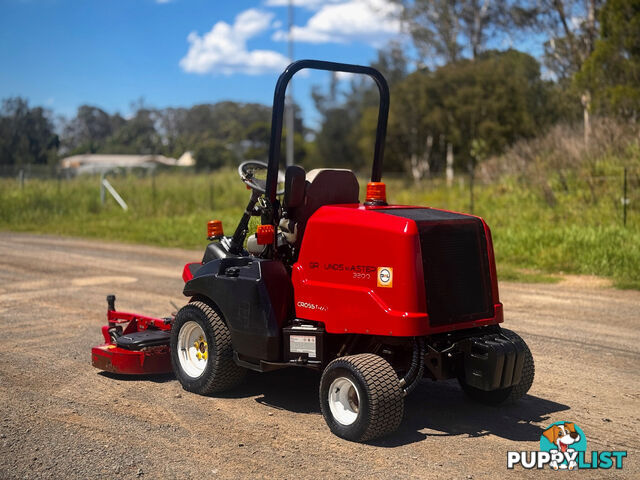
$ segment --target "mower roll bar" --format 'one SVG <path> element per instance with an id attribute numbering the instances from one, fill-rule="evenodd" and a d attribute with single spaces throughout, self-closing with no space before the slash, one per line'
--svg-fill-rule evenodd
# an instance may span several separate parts
<path id="1" fill-rule="evenodd" d="M 286 87 L 294 74 L 303 69 L 310 69 L 361 74 L 371 77 L 375 82 L 379 91 L 380 99 L 374 155 L 371 177 L 371 182 L 377 182 L 381 180 L 383 159 L 389 106 L 389 88 L 384 76 L 377 70 L 372 67 L 307 59 L 291 63 L 280 76 L 277 82 L 274 95 L 268 165 L 265 196 L 269 205 L 273 206 L 276 200 L 277 183 L 281 144 Z M 271 208 L 267 218 L 263 218 L 263 224 L 274 224 L 274 213 Z"/>

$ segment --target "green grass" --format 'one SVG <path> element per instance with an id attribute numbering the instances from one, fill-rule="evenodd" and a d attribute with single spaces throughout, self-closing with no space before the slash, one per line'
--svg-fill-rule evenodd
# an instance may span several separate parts
<path id="1" fill-rule="evenodd" d="M 483 216 L 492 229 L 500 279 L 531 282 L 557 282 L 561 273 L 598 275 L 611 278 L 617 287 L 640 289 L 640 197 L 637 185 L 630 195 L 632 199 L 626 229 L 622 225 L 619 182 L 612 180 L 597 182 L 576 175 L 560 185 L 555 177 L 549 180 L 553 199 L 541 186 L 522 183 L 512 178 L 495 184 L 475 187 L 475 214 Z M 248 192 L 233 170 L 199 175 L 177 173 L 157 175 L 154 188 L 152 177 L 140 178 L 133 175 L 110 177 L 110 181 L 130 206 L 126 213 L 107 195 L 105 206 L 100 203 L 98 177 L 81 177 L 67 181 L 45 180 L 28 180 L 22 190 L 14 179 L 0 179 L 0 230 L 18 231 L 77 236 L 172 247 L 201 248 L 206 243 L 206 221 L 213 218 L 222 219 L 227 235 L 232 233 L 248 200 Z M 432 181 L 418 187 L 402 179 L 387 179 L 387 189 L 390 202 L 438 207 L 465 212 L 469 211 L 468 187 L 459 183 L 449 189 L 440 181 Z"/>

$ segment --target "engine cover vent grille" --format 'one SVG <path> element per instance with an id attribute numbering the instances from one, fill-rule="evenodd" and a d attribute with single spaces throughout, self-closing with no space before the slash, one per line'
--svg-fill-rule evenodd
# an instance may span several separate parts
<path id="1" fill-rule="evenodd" d="M 490 272 L 484 228 L 482 221 L 476 217 L 433 209 L 419 209 L 384 209 L 384 213 L 400 216 L 414 220 L 419 231 L 427 306 L 431 326 L 437 327 L 462 323 L 494 316 L 494 309 L 492 298 Z"/>

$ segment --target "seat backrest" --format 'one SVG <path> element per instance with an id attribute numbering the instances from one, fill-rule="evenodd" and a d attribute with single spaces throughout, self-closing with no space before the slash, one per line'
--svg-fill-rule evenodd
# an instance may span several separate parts
<path id="1" fill-rule="evenodd" d="M 359 185 L 356 176 L 351 170 L 343 169 L 314 169 L 306 174 L 306 189 L 303 203 L 292 211 L 290 217 L 296 223 L 297 229 L 296 245 L 299 250 L 307 221 L 314 212 L 324 205 L 359 203 Z"/>
<path id="2" fill-rule="evenodd" d="M 318 208 L 325 205 L 358 203 L 359 189 L 359 185 L 356 177 L 352 171 L 347 169 L 314 169 L 306 174 L 307 185 L 305 197 L 305 208 L 308 219 Z"/>

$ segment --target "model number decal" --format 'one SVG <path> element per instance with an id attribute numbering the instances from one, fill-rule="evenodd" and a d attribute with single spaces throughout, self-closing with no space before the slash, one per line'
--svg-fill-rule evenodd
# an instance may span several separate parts
<path id="1" fill-rule="evenodd" d="M 297 303 L 297 307 L 312 310 L 327 311 L 328 309 L 326 306 L 314 304 L 314 303 L 300 301 L 298 302 Z"/>
<path id="2" fill-rule="evenodd" d="M 365 273 L 360 273 L 354 272 L 353 274 L 353 278 L 356 279 L 363 279 L 368 280 L 366 279 L 371 279 L 371 274 Z"/>

